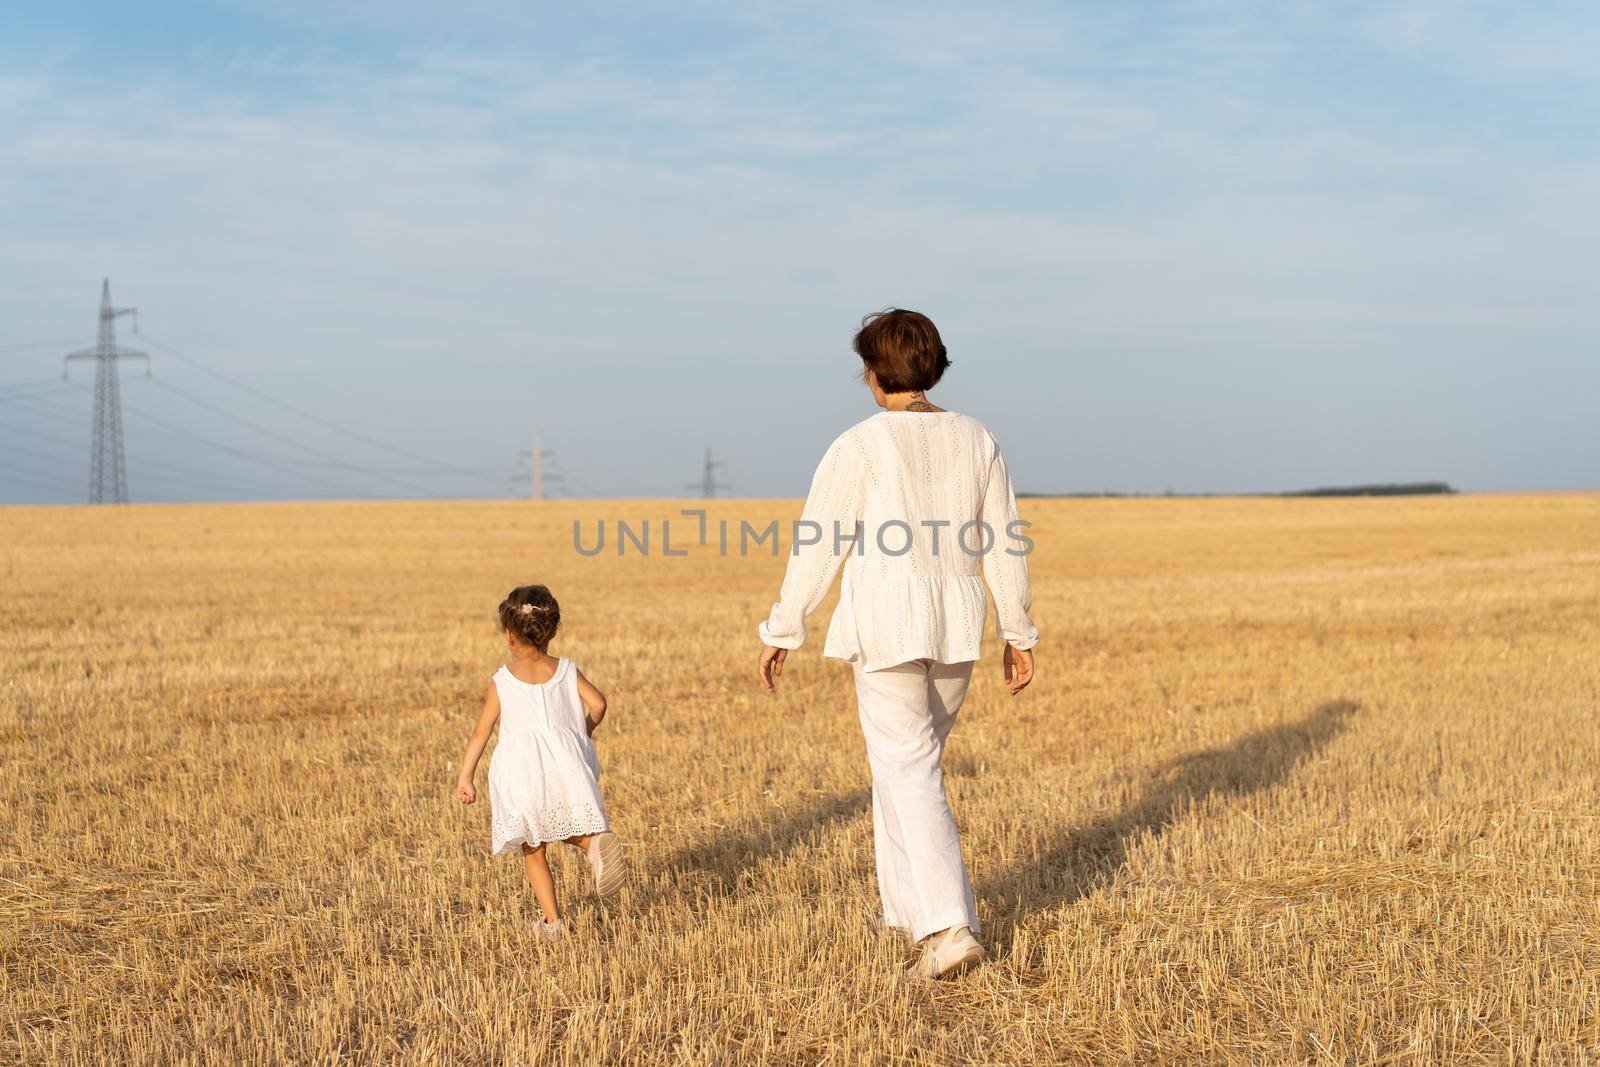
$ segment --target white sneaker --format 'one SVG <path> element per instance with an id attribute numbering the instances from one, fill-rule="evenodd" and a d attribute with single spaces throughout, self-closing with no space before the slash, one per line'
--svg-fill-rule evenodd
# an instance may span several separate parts
<path id="1" fill-rule="evenodd" d="M 936 979 L 954 976 L 981 962 L 985 957 L 984 951 L 967 925 L 959 925 L 922 941 L 921 956 L 909 973 L 916 978 Z"/>
<path id="2" fill-rule="evenodd" d="M 566 933 L 566 926 L 564 920 L 559 919 L 553 922 L 542 918 L 534 923 L 535 933 L 544 941 L 558 941 L 563 939 Z"/>
<path id="3" fill-rule="evenodd" d="M 587 857 L 594 876 L 596 893 L 600 896 L 609 896 L 621 888 L 626 879 L 626 861 L 623 846 L 615 834 L 608 831 L 593 835 L 587 847 Z"/>

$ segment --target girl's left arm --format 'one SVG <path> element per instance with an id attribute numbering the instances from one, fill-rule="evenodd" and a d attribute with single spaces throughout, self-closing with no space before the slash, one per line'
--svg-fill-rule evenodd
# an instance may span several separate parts
<path id="1" fill-rule="evenodd" d="M 467 744 L 456 786 L 456 798 L 463 804 L 473 804 L 477 796 L 473 781 L 478 764 L 500 714 L 500 705 L 496 686 L 491 682 L 488 687 L 483 708 Z"/>
<path id="2" fill-rule="evenodd" d="M 587 733 L 591 736 L 604 718 L 607 704 L 604 694 L 596 687 L 579 671 L 577 677 L 579 695 L 585 714 Z"/>

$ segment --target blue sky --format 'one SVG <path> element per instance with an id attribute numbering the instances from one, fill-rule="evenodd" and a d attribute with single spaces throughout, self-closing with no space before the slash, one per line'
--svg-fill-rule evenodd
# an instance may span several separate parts
<path id="1" fill-rule="evenodd" d="M 1600 17 L 1590 5 L 1201 3 L 912 5 L 636 4 L 603 8 L 502 2 L 45 4 L 25 0 L 0 14 L 0 386 L 57 375 L 61 348 L 29 341 L 91 337 L 100 277 L 110 275 L 117 302 L 138 304 L 158 380 L 127 379 L 129 471 L 135 497 L 173 499 L 368 494 L 500 495 L 536 422 L 575 492 L 604 495 L 680 494 L 711 444 L 741 495 L 798 495 L 832 434 L 870 412 L 847 341 L 862 313 L 891 303 L 926 310 L 942 327 L 955 365 L 934 398 L 992 425 L 1024 490 L 1247 491 L 1366 481 L 1444 479 L 1469 489 L 1600 487 L 1600 303 L 1592 294 L 1600 240 Z M 0 406 L 0 501 L 79 499 L 87 460 L 88 388 Z M 267 403 L 263 393 L 406 451 L 403 459 Z M 170 348 L 255 389 L 252 394 L 165 352 Z M 369 473 L 372 466 L 404 467 L 406 489 Z"/>

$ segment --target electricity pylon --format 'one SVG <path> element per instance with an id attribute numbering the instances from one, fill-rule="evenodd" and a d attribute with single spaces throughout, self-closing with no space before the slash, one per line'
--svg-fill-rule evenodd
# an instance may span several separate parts
<path id="1" fill-rule="evenodd" d="M 732 487 L 729 483 L 719 480 L 718 473 L 719 469 L 726 470 L 726 462 L 714 461 L 711 447 L 707 446 L 703 468 L 702 480 L 698 483 L 692 483 L 685 487 L 691 490 L 699 489 L 703 497 L 708 499 L 716 497 L 718 489 L 731 491 Z"/>
<path id="2" fill-rule="evenodd" d="M 111 305 L 108 278 L 103 280 L 97 343 L 95 347 L 71 353 L 64 357 L 63 378 L 67 378 L 70 363 L 80 360 L 95 360 L 95 400 L 90 469 L 89 503 L 126 503 L 128 499 L 118 368 L 118 361 L 125 359 L 143 359 L 149 375 L 150 361 L 147 353 L 117 346 L 114 320 L 123 315 L 134 315 L 134 330 L 137 334 L 137 312 L 135 308 L 116 308 Z"/>
<path id="3" fill-rule="evenodd" d="M 529 472 L 513 475 L 513 484 L 526 480 L 530 485 L 530 500 L 545 500 L 545 487 L 547 482 L 563 482 L 563 476 L 558 473 L 545 473 L 544 463 L 547 458 L 553 458 L 556 453 L 552 450 L 542 449 L 540 445 L 540 434 L 537 427 L 533 431 L 532 450 L 522 450 L 521 457 L 529 459 L 530 467 Z"/>

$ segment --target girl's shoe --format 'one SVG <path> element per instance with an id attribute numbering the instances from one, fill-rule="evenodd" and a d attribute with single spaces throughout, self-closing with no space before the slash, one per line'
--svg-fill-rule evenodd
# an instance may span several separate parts
<path id="1" fill-rule="evenodd" d="M 983 961 L 985 954 L 968 926 L 961 925 L 932 936 L 922 942 L 921 957 L 909 972 L 914 978 L 937 979 L 954 976 Z"/>
<path id="2" fill-rule="evenodd" d="M 560 941 L 566 936 L 566 925 L 564 921 L 559 919 L 553 922 L 542 918 L 534 924 L 535 933 L 544 941 Z"/>
<path id="3" fill-rule="evenodd" d="M 619 890 L 626 880 L 626 863 L 623 846 L 615 834 L 608 831 L 592 835 L 587 847 L 587 857 L 594 876 L 596 893 L 600 896 L 608 896 Z"/>

